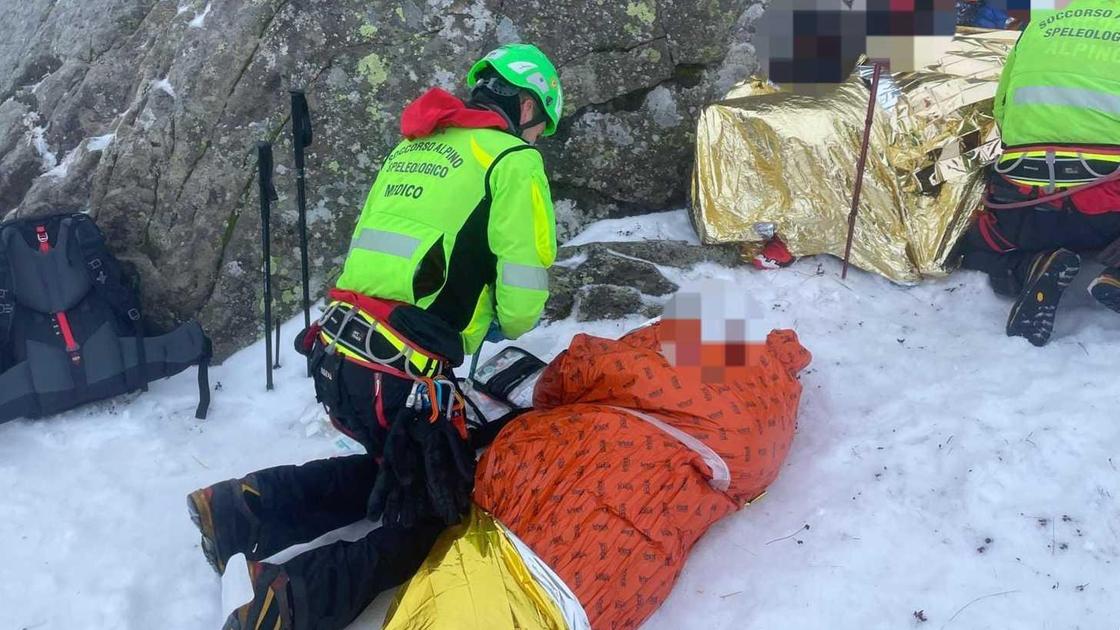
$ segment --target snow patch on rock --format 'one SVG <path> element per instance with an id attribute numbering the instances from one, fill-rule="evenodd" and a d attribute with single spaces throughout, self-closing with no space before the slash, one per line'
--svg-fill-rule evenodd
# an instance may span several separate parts
<path id="1" fill-rule="evenodd" d="M 191 28 L 202 28 L 204 25 L 207 17 L 211 11 L 212 7 L 212 3 L 208 2 L 202 13 L 198 14 L 188 23 Z"/>
<path id="2" fill-rule="evenodd" d="M 84 151 L 83 144 L 79 145 L 67 153 L 61 161 L 54 167 L 43 174 L 43 177 L 58 179 L 65 178 L 68 174 L 70 168 L 73 164 Z"/>
<path id="3" fill-rule="evenodd" d="M 570 269 L 575 269 L 585 263 L 589 257 L 589 254 L 585 252 L 579 252 L 572 256 L 556 261 L 553 266 Z"/>
<path id="4" fill-rule="evenodd" d="M 654 123 L 663 128 L 669 128 L 674 127 L 680 123 L 682 119 L 676 100 L 671 91 L 663 85 L 659 85 L 647 95 L 644 104 L 645 109 L 649 112 Z"/>
<path id="5" fill-rule="evenodd" d="M 669 211 L 619 219 L 610 219 L 599 221 L 589 226 L 582 232 L 564 244 L 566 246 L 582 245 L 595 242 L 617 242 L 663 240 L 684 241 L 694 245 L 699 245 L 700 241 L 692 227 L 687 209 Z"/>
<path id="6" fill-rule="evenodd" d="M 37 152 L 39 156 L 44 171 L 49 171 L 58 165 L 58 159 L 56 154 L 50 149 L 49 144 L 45 136 L 46 128 L 39 126 L 34 126 L 30 132 L 30 142 Z"/>
<path id="7" fill-rule="evenodd" d="M 151 81 L 151 89 L 161 91 L 168 95 L 173 99 L 177 98 L 176 92 L 166 76 L 165 78 Z"/>
<path id="8" fill-rule="evenodd" d="M 89 138 L 87 144 L 87 149 L 92 152 L 97 151 L 97 152 L 104 151 L 112 143 L 115 138 L 116 133 L 110 133 L 105 135 Z"/>

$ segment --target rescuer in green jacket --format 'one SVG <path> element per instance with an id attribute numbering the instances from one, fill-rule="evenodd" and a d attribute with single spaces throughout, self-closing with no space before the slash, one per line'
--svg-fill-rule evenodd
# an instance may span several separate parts
<path id="1" fill-rule="evenodd" d="M 377 594 L 410 578 L 445 525 L 457 522 L 469 507 L 475 455 L 468 445 L 464 409 L 451 372 L 486 339 L 517 338 L 536 326 L 548 297 L 548 270 L 556 256 L 555 220 L 544 163 L 533 143 L 556 132 L 564 103 L 558 73 L 547 57 L 533 45 L 513 44 L 498 48 L 472 66 L 467 76 L 468 103 L 440 89 L 430 90 L 406 108 L 401 119 L 402 142 L 386 157 L 357 222 L 344 268 L 321 319 L 297 339 L 297 349 L 309 356 L 317 395 L 337 428 L 362 444 L 368 453 L 264 470 L 190 494 L 191 513 L 203 533 L 203 552 L 220 573 L 233 554 L 247 554 L 255 598 L 228 617 L 226 629 L 337 630 L 351 623 Z M 382 524 L 357 542 L 339 542 L 303 553 L 281 564 L 259 562 L 279 551 L 367 517 Z"/>
<path id="2" fill-rule="evenodd" d="M 1049 342 L 1061 294 L 1080 270 L 1082 254 L 1093 250 L 1120 250 L 1120 108 L 1120 0 L 1076 0 L 1060 11 L 1036 11 L 1007 60 L 994 101 L 994 115 L 1001 131 L 1004 152 L 990 174 L 985 210 L 963 241 L 964 267 L 988 272 L 996 292 L 1017 298 L 1005 327 L 1008 336 L 1020 336 L 1039 346 Z M 1107 268 L 1090 283 L 1090 294 L 1102 304 L 1120 313 L 1120 255 L 1102 256 Z"/>

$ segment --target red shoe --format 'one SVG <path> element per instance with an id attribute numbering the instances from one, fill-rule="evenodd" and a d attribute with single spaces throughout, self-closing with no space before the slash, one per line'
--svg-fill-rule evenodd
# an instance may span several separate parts
<path id="1" fill-rule="evenodd" d="M 762 251 L 752 260 L 752 264 L 758 269 L 762 270 L 786 267 L 793 263 L 795 259 L 783 242 L 779 237 L 775 236 L 767 242 Z"/>

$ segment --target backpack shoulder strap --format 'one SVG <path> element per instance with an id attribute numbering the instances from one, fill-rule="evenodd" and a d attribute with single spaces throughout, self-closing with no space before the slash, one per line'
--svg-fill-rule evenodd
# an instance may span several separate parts
<path id="1" fill-rule="evenodd" d="M 86 269 L 95 289 L 106 300 L 119 315 L 131 322 L 136 323 L 140 321 L 141 315 L 139 299 L 134 290 L 125 284 L 120 264 L 108 249 L 103 235 L 100 230 L 87 215 L 76 213 L 62 220 L 62 230 L 69 230 L 77 240 Z"/>
<path id="2" fill-rule="evenodd" d="M 124 283 L 120 264 L 109 251 L 102 232 L 89 217 L 81 213 L 75 213 L 61 220 L 60 231 L 68 230 L 77 240 L 84 263 L 95 290 L 121 318 L 130 322 L 136 342 L 138 364 L 142 367 L 147 364 L 139 298 L 136 292 Z M 142 374 L 143 370 L 137 370 L 135 378 L 129 378 L 129 386 L 147 391 L 147 380 Z"/>
<path id="3" fill-rule="evenodd" d="M 15 299 L 6 243 L 4 232 L 9 229 L 16 229 L 9 226 L 0 226 L 0 356 L 7 350 L 12 322 L 14 315 Z M 1 359 L 0 364 L 5 363 Z"/>

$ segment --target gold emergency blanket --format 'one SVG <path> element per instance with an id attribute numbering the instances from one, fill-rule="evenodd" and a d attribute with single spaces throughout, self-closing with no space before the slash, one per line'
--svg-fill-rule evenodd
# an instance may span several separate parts
<path id="1" fill-rule="evenodd" d="M 443 533 L 414 577 L 402 586 L 388 612 L 383 629 L 388 630 L 456 630 L 460 628 L 476 628 L 536 630 L 587 630 L 586 619 L 575 598 L 527 547 L 485 511 L 474 505 L 467 521 Z"/>
<path id="2" fill-rule="evenodd" d="M 960 30 L 934 65 L 917 72 L 884 75 L 880 83 L 852 253 L 852 264 L 905 285 L 950 272 L 952 247 L 968 227 L 972 212 L 979 206 L 983 185 L 982 167 L 992 162 L 999 152 L 999 135 L 990 110 L 1004 62 L 1019 35 L 1015 31 Z M 847 223 L 870 91 L 860 75 L 870 78 L 870 68 L 862 65 L 851 78 L 824 97 L 781 92 L 758 78 L 735 87 L 725 100 L 706 107 L 698 121 L 696 162 L 692 188 L 694 223 L 704 243 L 758 243 L 776 232 L 795 256 L 827 253 L 842 257 L 847 233 Z"/>

